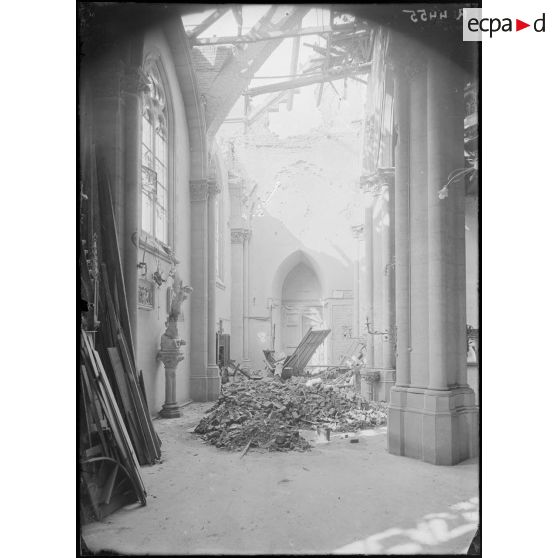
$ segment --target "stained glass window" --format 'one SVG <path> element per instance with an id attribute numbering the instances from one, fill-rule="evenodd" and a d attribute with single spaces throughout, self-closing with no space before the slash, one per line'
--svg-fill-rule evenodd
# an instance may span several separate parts
<path id="1" fill-rule="evenodd" d="M 146 73 L 148 77 L 148 87 L 143 96 L 142 141 L 142 202 L 141 206 L 142 216 L 141 220 L 143 232 L 164 244 L 168 244 L 169 216 L 168 163 L 168 132 L 166 99 L 160 75 L 155 67 L 151 67 Z"/>

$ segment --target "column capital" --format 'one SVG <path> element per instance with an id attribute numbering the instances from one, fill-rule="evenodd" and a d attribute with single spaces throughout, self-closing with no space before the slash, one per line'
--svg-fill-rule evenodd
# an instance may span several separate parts
<path id="1" fill-rule="evenodd" d="M 375 197 L 383 194 L 383 193 L 394 185 L 395 170 L 394 167 L 388 167 L 384 168 L 377 168 L 375 172 L 361 175 L 360 180 L 360 187 L 363 192 L 371 194 Z"/>
<path id="2" fill-rule="evenodd" d="M 121 92 L 135 95 L 139 95 L 146 92 L 149 92 L 149 78 L 141 66 L 133 65 L 126 65 L 124 68 L 120 83 L 120 88 Z"/>
<path id="3" fill-rule="evenodd" d="M 215 177 L 211 177 L 207 179 L 208 196 L 213 197 L 217 195 L 221 192 L 221 188 L 217 181 Z"/>
<path id="4" fill-rule="evenodd" d="M 246 240 L 250 238 L 251 234 L 251 230 L 243 228 L 232 228 L 231 231 L 231 242 L 234 244 L 242 244 Z"/>
<path id="5" fill-rule="evenodd" d="M 190 197 L 192 202 L 202 202 L 207 201 L 209 193 L 208 183 L 208 179 L 198 179 L 196 180 L 190 180 Z"/>

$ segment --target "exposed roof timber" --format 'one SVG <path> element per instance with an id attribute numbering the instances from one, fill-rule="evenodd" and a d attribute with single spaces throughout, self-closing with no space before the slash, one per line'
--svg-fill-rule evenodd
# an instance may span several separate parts
<path id="1" fill-rule="evenodd" d="M 213 12 L 204 20 L 196 27 L 192 30 L 186 33 L 189 38 L 194 39 L 206 30 L 225 14 L 229 8 L 219 8 Z"/>
<path id="2" fill-rule="evenodd" d="M 290 72 L 292 74 L 296 74 L 298 66 L 299 53 L 300 49 L 300 36 L 296 36 L 293 40 L 291 55 Z M 288 94 L 287 101 L 287 110 L 290 111 L 292 110 L 293 106 L 294 95 L 291 89 Z"/>
<path id="3" fill-rule="evenodd" d="M 251 114 L 247 115 L 247 126 L 251 125 L 258 120 L 261 116 L 267 112 L 271 112 L 280 102 L 287 102 L 287 109 L 289 97 L 285 98 L 288 93 L 291 97 L 294 93 L 298 93 L 296 89 L 286 89 L 274 95 L 270 95 L 266 101 L 252 112 Z M 307 67 L 312 63 L 308 61 L 302 68 L 303 72 L 307 71 Z M 245 99 L 249 101 L 250 97 L 246 95 Z"/>
<path id="4" fill-rule="evenodd" d="M 271 97 L 263 105 L 256 109 L 253 113 L 249 115 L 246 122 L 248 126 L 252 125 L 255 122 L 267 111 L 282 100 L 287 94 L 290 90 L 284 90 Z"/>
<path id="5" fill-rule="evenodd" d="M 249 96 L 255 96 L 268 93 L 287 90 L 313 84 L 321 83 L 360 74 L 368 73 L 370 69 L 371 63 L 369 62 L 355 66 L 350 66 L 333 69 L 320 75 L 302 76 L 294 79 L 273 84 L 266 85 L 249 89 L 245 94 Z"/>
<path id="6" fill-rule="evenodd" d="M 282 42 L 282 37 L 249 44 L 244 48 L 232 53 L 213 82 L 206 96 L 206 110 L 207 134 L 211 139 L 238 99 L 248 87 L 254 75 L 269 57 Z M 255 34 L 268 36 L 270 32 L 279 31 L 285 33 L 294 31 L 300 27 L 302 20 L 309 10 L 311 6 L 301 5 L 286 6 L 279 14 L 276 5 L 271 7 L 250 32 L 251 36 Z"/>
<path id="7" fill-rule="evenodd" d="M 350 74 L 349 78 L 353 80 L 364 84 L 367 85 L 368 82 L 367 81 L 355 76 L 351 75 Z"/>
<path id="8" fill-rule="evenodd" d="M 323 93 L 324 85 L 325 81 L 320 84 L 316 106 L 319 107 L 321 103 Z"/>
<path id="9" fill-rule="evenodd" d="M 241 36 L 242 32 L 243 20 L 242 10 L 242 6 L 233 6 L 232 9 L 233 14 L 235 19 L 237 23 L 237 36 Z"/>
<path id="10" fill-rule="evenodd" d="M 344 57 L 346 54 L 346 52 L 331 52 L 332 48 L 328 47 L 325 48 L 318 45 L 313 45 L 309 43 L 304 43 L 304 46 L 307 46 L 311 48 L 316 52 L 326 57 L 326 61 L 330 55 L 333 57 Z"/>
<path id="11" fill-rule="evenodd" d="M 341 25 L 333 29 L 329 26 L 320 26 L 288 31 L 269 31 L 265 33 L 257 33 L 252 30 L 246 35 L 240 37 L 236 36 L 215 37 L 198 39 L 192 43 L 194 46 L 250 43 L 264 41 L 272 39 L 279 39 L 300 36 L 337 33 L 341 29 Z M 369 27 L 363 27 L 359 28 L 352 24 L 348 24 L 343 27 L 351 31 L 368 31 Z M 348 36 L 361 36 L 352 33 Z M 338 33 L 338 37 L 344 34 Z"/>

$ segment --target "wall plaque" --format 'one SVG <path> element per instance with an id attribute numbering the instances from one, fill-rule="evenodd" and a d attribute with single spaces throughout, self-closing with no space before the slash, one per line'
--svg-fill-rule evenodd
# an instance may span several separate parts
<path id="1" fill-rule="evenodd" d="M 154 307 L 154 284 L 144 279 L 140 278 L 138 280 L 138 307 L 143 309 L 152 310 Z"/>

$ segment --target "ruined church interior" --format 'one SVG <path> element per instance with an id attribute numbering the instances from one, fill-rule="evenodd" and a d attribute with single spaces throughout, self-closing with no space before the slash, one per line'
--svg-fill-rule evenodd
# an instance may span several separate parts
<path id="1" fill-rule="evenodd" d="M 462 3 L 325 5 L 149 4 L 82 2 L 79 8 L 79 232 L 81 303 L 79 394 L 80 545 L 83 554 L 110 551 L 116 555 L 261 554 L 461 554 L 473 547 L 479 525 L 479 164 L 478 133 L 479 45 L 461 41 Z"/>

